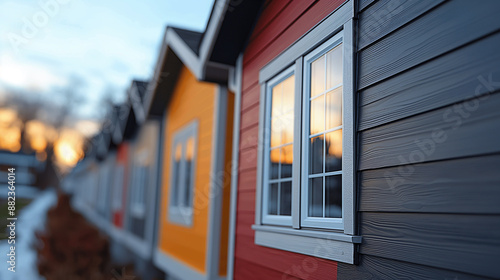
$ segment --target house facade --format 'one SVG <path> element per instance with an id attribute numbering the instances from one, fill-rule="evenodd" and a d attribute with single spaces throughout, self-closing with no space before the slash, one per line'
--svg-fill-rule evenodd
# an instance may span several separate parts
<path id="1" fill-rule="evenodd" d="M 156 175 L 143 176 L 139 166 L 130 181 L 146 185 L 156 179 L 155 223 L 151 223 L 154 265 L 172 279 L 483 279 L 500 278 L 496 263 L 500 256 L 500 208 L 499 204 L 500 118 L 497 108 L 500 55 L 498 54 L 500 23 L 497 19 L 500 2 L 486 1 L 474 5 L 467 1 L 332 0 L 302 1 L 216 1 L 204 33 L 169 27 L 166 31 L 156 67 L 143 99 L 144 119 L 155 116 L 155 137 L 145 137 L 140 143 L 158 138 L 157 148 L 146 153 L 156 156 Z M 129 158 L 141 165 L 142 143 L 127 150 Z M 133 213 L 132 202 L 141 199 L 141 192 L 130 192 L 124 213 Z M 140 222 L 125 214 L 132 232 Z M 120 162 L 121 144 L 117 143 L 116 164 Z M 147 122 L 139 122 L 141 132 L 149 130 Z"/>

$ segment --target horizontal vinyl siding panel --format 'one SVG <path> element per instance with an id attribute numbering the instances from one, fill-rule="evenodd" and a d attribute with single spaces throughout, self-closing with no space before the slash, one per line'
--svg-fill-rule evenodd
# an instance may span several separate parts
<path id="1" fill-rule="evenodd" d="M 447 279 L 451 280 L 455 279 L 480 280 L 485 280 L 490 278 L 481 277 L 450 270 L 446 270 L 442 269 L 405 262 L 365 255 L 360 255 L 360 264 L 356 266 L 340 263 L 338 265 L 338 279 L 374 280 L 383 279 L 413 279 L 426 280 Z"/>
<path id="2" fill-rule="evenodd" d="M 500 89 L 500 85 L 497 81 L 500 76 L 500 54 L 495 46 L 500 46 L 500 32 L 440 57 L 360 92 L 359 96 L 361 108 L 360 113 L 360 131 L 392 121 L 468 99 L 472 96 L 486 94 Z"/>
<path id="3" fill-rule="evenodd" d="M 259 111 L 260 107 L 258 103 L 253 106 L 248 108 L 243 112 L 241 114 L 241 130 L 245 130 L 245 129 L 258 124 L 259 120 Z"/>
<path id="4" fill-rule="evenodd" d="M 243 112 L 247 110 L 249 108 L 254 106 L 259 103 L 260 95 L 260 85 L 256 84 L 252 87 L 251 87 L 245 91 L 242 95 L 241 100 L 242 106 L 241 111 Z"/>
<path id="5" fill-rule="evenodd" d="M 358 49 L 360 50 L 364 48 L 368 45 L 376 41 L 418 17 L 434 7 L 445 1 L 446 0 L 421 0 L 417 1 L 397 0 L 392 0 L 390 1 L 378 1 L 360 14 L 359 19 L 358 27 L 360 31 L 358 42 Z"/>
<path id="6" fill-rule="evenodd" d="M 253 148 L 251 148 L 240 152 L 240 158 L 239 171 L 246 171 L 255 170 L 257 167 L 257 149 Z"/>
<path id="7" fill-rule="evenodd" d="M 500 28 L 498 17 L 500 10 L 500 2 L 493 0 L 484 1 L 479 5 L 466 0 L 456 0 L 447 2 L 426 14 L 417 20 L 410 23 L 404 28 L 397 30 L 359 53 L 359 88 L 361 89 L 406 70 L 434 57 L 441 55 L 471 41 L 478 39 Z"/>
<path id="8" fill-rule="evenodd" d="M 256 149 L 257 147 L 259 134 L 258 130 L 259 130 L 258 122 L 256 124 L 250 127 L 248 127 L 244 130 L 240 130 L 240 151 L 243 151 L 251 148 Z"/>
<path id="9" fill-rule="evenodd" d="M 252 169 L 243 170 L 239 172 L 239 191 L 254 190 L 255 190 L 256 179 L 257 175 L 257 170 L 254 168 L 250 168 Z"/>
<path id="10" fill-rule="evenodd" d="M 360 12 L 367 8 L 368 6 L 377 1 L 378 0 L 359 0 L 358 5 L 359 8 L 358 9 Z"/>
<path id="11" fill-rule="evenodd" d="M 255 190 L 250 190 L 246 191 L 240 190 L 238 193 L 238 201 L 240 202 L 238 205 L 238 211 L 245 211 L 254 212 L 255 210 L 256 197 Z"/>
<path id="12" fill-rule="evenodd" d="M 287 5 L 273 20 L 271 24 L 270 24 L 255 37 L 252 40 L 245 51 L 245 55 L 243 63 L 245 64 L 254 59 L 261 54 L 262 50 L 266 49 L 270 44 L 279 38 L 281 34 L 285 32 L 296 20 L 312 6 L 316 4 L 314 0 L 301 0 L 299 1 L 294 1 L 291 5 Z"/>
<path id="13" fill-rule="evenodd" d="M 475 98 L 462 103 L 417 115 L 362 132 L 360 136 L 360 162 L 358 167 L 362 170 L 416 163 L 500 152 L 500 124 L 498 120 L 500 116 L 500 94 L 492 94 L 479 98 Z"/>
<path id="14" fill-rule="evenodd" d="M 263 20 L 259 20 L 254 28 L 254 29 L 250 38 L 250 41 L 252 41 L 275 20 L 292 1 L 293 0 L 282 0 L 280 1 L 267 1 L 263 10 L 261 13 L 260 17 Z"/>
<path id="15" fill-rule="evenodd" d="M 488 277 L 500 277 L 500 271 L 497 266 L 500 256 L 500 215 L 452 215 L 430 214 L 392 213 L 379 213 L 363 212 L 360 216 L 361 227 L 360 231 L 364 241 L 360 247 L 360 253 L 425 265 L 460 271 Z"/>
<path id="16" fill-rule="evenodd" d="M 500 165 L 500 154 L 493 155 L 426 163 L 410 166 L 405 166 L 363 171 L 360 176 L 360 211 L 405 212 L 436 213 L 449 213 L 500 214 L 500 172 L 498 172 Z"/>
<path id="17" fill-rule="evenodd" d="M 259 266 L 253 263 L 243 259 L 235 258 L 234 265 L 234 280 L 262 279 L 283 279 L 283 273 L 275 270 L 264 267 Z M 288 279 L 293 279 L 292 277 Z"/>
<path id="18" fill-rule="evenodd" d="M 236 227 L 236 231 L 235 232 L 237 236 L 246 236 L 254 238 L 255 233 L 253 229 L 251 228 L 255 223 L 254 224 L 255 218 L 255 213 L 252 211 L 238 211 L 238 216 L 240 220 L 238 220 L 238 223 Z"/>
<path id="19" fill-rule="evenodd" d="M 264 268 L 271 269 L 281 272 L 282 274 L 280 278 L 263 278 L 266 279 L 336 279 L 337 273 L 337 263 L 327 260 L 306 256 L 301 254 L 288 252 L 281 250 L 259 246 L 254 244 L 253 237 L 247 236 L 240 236 L 240 249 L 242 253 L 238 255 L 238 259 L 247 261 Z M 248 278 L 251 279 L 261 279 L 259 278 Z M 263 248 L 257 250 L 255 248 Z"/>
<path id="20" fill-rule="evenodd" d="M 216 85 L 197 81 L 195 76 L 187 68 L 183 66 L 173 93 L 166 110 L 166 122 L 164 126 L 165 134 L 163 156 L 161 202 L 161 209 L 159 213 L 158 238 L 158 247 L 160 251 L 174 258 L 184 264 L 201 273 L 205 272 L 206 249 L 208 222 L 208 200 L 210 181 L 210 172 L 212 152 L 214 106 Z M 198 136 L 196 149 L 197 151 L 196 158 L 193 195 L 193 206 L 194 212 L 191 226 L 179 225 L 169 220 L 168 214 L 169 210 L 170 178 L 172 159 L 172 144 L 176 133 L 195 120 L 198 121 Z"/>

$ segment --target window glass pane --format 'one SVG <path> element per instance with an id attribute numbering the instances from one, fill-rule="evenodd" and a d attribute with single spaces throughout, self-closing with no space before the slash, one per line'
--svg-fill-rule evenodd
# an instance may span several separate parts
<path id="1" fill-rule="evenodd" d="M 268 214 L 275 215 L 279 214 L 278 213 L 278 188 L 278 183 L 273 183 L 275 184 L 270 184 L 269 188 L 268 205 Z"/>
<path id="2" fill-rule="evenodd" d="M 186 145 L 186 157 L 185 162 L 186 160 L 185 185 L 183 186 L 184 190 L 184 205 L 190 207 L 191 207 L 192 203 L 192 181 L 193 167 L 194 169 L 193 162 L 195 146 L 195 141 L 193 137 L 191 137 L 187 140 Z"/>
<path id="3" fill-rule="evenodd" d="M 288 78 L 282 82 L 283 86 L 283 98 L 282 102 L 283 106 L 283 113 L 285 113 L 293 110 L 294 106 L 294 95 L 295 79 L 293 75 Z"/>
<path id="4" fill-rule="evenodd" d="M 310 154 L 309 161 L 309 174 L 313 174 L 322 173 L 323 171 L 323 161 L 324 149 L 323 151 L 324 143 L 324 137 L 325 136 L 321 135 L 311 139 L 310 143 L 309 156 Z"/>
<path id="5" fill-rule="evenodd" d="M 326 134 L 326 147 L 325 170 L 327 172 L 338 171 L 342 169 L 342 131 L 341 129 Z"/>
<path id="6" fill-rule="evenodd" d="M 312 62 L 311 67 L 311 97 L 313 97 L 325 91 L 325 56 L 323 56 Z"/>
<path id="7" fill-rule="evenodd" d="M 323 177 L 313 178 L 309 179 L 308 206 L 308 217 L 323 217 Z"/>
<path id="8" fill-rule="evenodd" d="M 334 218 L 342 218 L 342 175 L 336 175 L 334 176 L 329 176 L 325 178 L 325 217 Z"/>
<path id="9" fill-rule="evenodd" d="M 340 126 L 342 123 L 342 86 L 326 94 L 326 130 L 331 129 Z"/>
<path id="10" fill-rule="evenodd" d="M 281 182 L 280 191 L 280 215 L 289 216 L 291 215 L 291 182 L 289 181 L 287 182 Z"/>
<path id="11" fill-rule="evenodd" d="M 327 53 L 326 58 L 327 56 L 327 89 L 331 88 L 338 85 L 342 83 L 342 48 L 342 44 L 339 45 Z"/>
<path id="12" fill-rule="evenodd" d="M 310 134 L 312 135 L 317 133 L 322 132 L 325 130 L 325 96 L 323 95 L 311 100 L 310 113 Z"/>
<path id="13" fill-rule="evenodd" d="M 294 116 L 293 112 L 290 112 L 282 116 L 281 121 L 281 127 L 282 131 L 281 140 L 281 144 L 286 144 L 291 143 L 293 142 L 294 124 Z"/>
<path id="14" fill-rule="evenodd" d="M 172 183 L 173 185 L 171 186 L 172 190 L 172 194 L 171 203 L 172 206 L 177 206 L 178 204 L 178 194 L 180 186 L 179 185 L 179 179 L 180 168 L 182 157 L 182 146 L 181 144 L 177 144 L 175 148 L 174 160 L 173 164 L 172 173 Z"/>
<path id="15" fill-rule="evenodd" d="M 292 172 L 293 152 L 293 145 L 291 144 L 281 148 L 281 174 L 280 178 L 291 178 L 292 176 Z"/>
<path id="16" fill-rule="evenodd" d="M 282 114 L 282 107 L 283 91 L 283 87 L 282 83 L 280 83 L 272 88 L 272 96 L 271 111 L 271 115 L 274 116 L 278 116 Z"/>
<path id="17" fill-rule="evenodd" d="M 278 179 L 279 177 L 279 173 L 280 153 L 280 149 L 278 148 L 274 149 L 272 149 L 270 153 L 270 172 L 269 170 L 270 175 L 270 179 Z"/>
<path id="18" fill-rule="evenodd" d="M 271 132 L 270 130 L 271 138 L 271 147 L 275 147 L 280 145 L 281 144 L 282 124 L 280 117 L 274 117 L 271 122 Z"/>

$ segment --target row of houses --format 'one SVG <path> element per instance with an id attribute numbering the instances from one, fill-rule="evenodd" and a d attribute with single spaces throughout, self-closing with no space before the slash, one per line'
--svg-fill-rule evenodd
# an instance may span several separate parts
<path id="1" fill-rule="evenodd" d="M 153 77 L 148 82 L 132 81 L 126 104 L 116 107 L 109 123 L 94 140 L 93 149 L 65 180 L 65 187 L 74 194 L 74 205 L 111 238 L 114 258 L 135 262 L 137 270 L 146 278 L 162 273 L 169 279 L 481 279 L 500 278 L 496 265 L 500 257 L 500 119 L 498 95 L 500 30 L 500 1 L 473 2 L 462 0 L 438 1 L 360 0 L 242 1 L 216 0 L 204 33 L 167 27 Z"/>

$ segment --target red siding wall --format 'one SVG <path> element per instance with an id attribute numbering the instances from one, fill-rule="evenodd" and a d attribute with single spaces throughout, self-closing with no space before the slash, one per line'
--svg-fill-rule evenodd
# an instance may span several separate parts
<path id="1" fill-rule="evenodd" d="M 257 23 L 248 46 L 244 53 L 242 93 L 242 104 L 240 136 L 238 193 L 234 275 L 235 279 L 336 279 L 338 263 L 294 253 L 259 246 L 254 244 L 254 232 L 250 227 L 254 223 L 257 158 L 257 149 L 260 87 L 258 83 L 258 74 L 260 69 L 338 7 L 345 0 L 297 0 L 293 1 L 276 0 L 267 2 Z"/>

